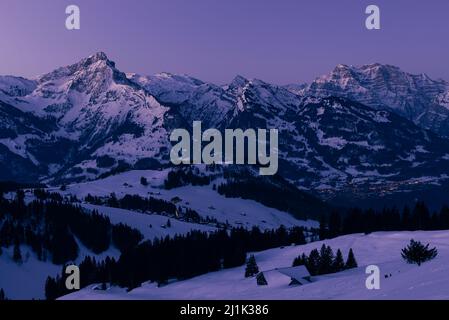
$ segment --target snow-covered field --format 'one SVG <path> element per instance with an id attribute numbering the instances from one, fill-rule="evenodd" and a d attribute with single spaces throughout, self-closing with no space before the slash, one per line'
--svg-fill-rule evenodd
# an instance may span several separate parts
<path id="1" fill-rule="evenodd" d="M 100 180 L 96 180 L 91 182 L 69 185 L 66 191 L 62 192 L 57 189 L 54 190 L 66 195 L 76 195 L 79 199 L 83 199 L 89 194 L 96 196 L 108 196 L 114 192 L 119 199 L 127 194 L 145 197 L 151 196 L 169 201 L 178 196 L 182 201 L 177 206 L 189 207 L 197 211 L 201 216 L 214 218 L 223 223 L 229 222 L 232 226 L 241 226 L 250 228 L 255 225 L 259 226 L 262 229 L 267 229 L 278 228 L 281 224 L 287 227 L 299 226 L 314 227 L 319 227 L 318 222 L 310 220 L 306 221 L 297 220 L 289 214 L 272 208 L 269 208 L 255 201 L 235 198 L 226 198 L 213 190 L 212 186 L 189 186 L 168 190 L 163 189 L 162 186 L 168 172 L 167 170 L 161 171 L 146 170 L 144 171 L 131 171 L 113 176 Z M 144 186 L 140 184 L 140 177 L 145 177 L 150 186 Z M 110 211 L 108 208 L 106 212 Z"/>
<path id="2" fill-rule="evenodd" d="M 308 254 L 314 248 L 319 248 L 323 242 L 316 242 L 301 246 L 295 246 L 264 251 L 255 254 L 260 271 L 273 270 L 264 273 L 269 286 L 257 286 L 255 278 L 244 279 L 244 266 L 203 275 L 189 280 L 173 283 L 158 289 L 155 284 L 148 283 L 128 293 L 123 289 L 111 288 L 106 291 L 93 290 L 91 286 L 67 296 L 62 299 L 221 299 L 385 299 L 449 299 L 449 231 L 434 231 L 432 232 L 380 232 L 367 235 L 358 234 L 345 236 L 330 240 L 324 242 L 335 250 L 340 247 L 346 257 L 349 248 L 353 248 L 359 268 L 331 275 L 315 277 L 313 283 L 302 286 L 288 287 L 290 279 L 274 270 L 276 268 L 289 267 L 296 256 L 304 252 Z M 437 247 L 438 255 L 435 259 L 420 266 L 407 264 L 401 257 L 400 252 L 412 238 Z M 377 265 L 381 271 L 380 290 L 368 290 L 365 285 L 366 278 L 365 267 L 372 264 Z M 392 274 L 388 278 L 384 276 Z"/>

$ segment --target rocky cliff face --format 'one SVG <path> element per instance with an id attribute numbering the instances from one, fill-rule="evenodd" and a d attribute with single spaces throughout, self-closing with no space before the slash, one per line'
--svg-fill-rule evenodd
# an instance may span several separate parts
<path id="1" fill-rule="evenodd" d="M 432 80 L 426 74 L 417 75 L 409 74 L 394 66 L 377 64 L 373 64 L 358 67 L 343 65 L 339 65 L 329 74 L 317 79 L 299 93 L 317 96 L 336 96 L 349 98 L 379 110 L 386 109 L 394 112 L 410 120 L 420 126 L 445 136 L 449 134 L 448 120 L 449 116 L 449 110 L 441 100 L 447 93 L 449 89 L 449 84 L 442 80 Z"/>

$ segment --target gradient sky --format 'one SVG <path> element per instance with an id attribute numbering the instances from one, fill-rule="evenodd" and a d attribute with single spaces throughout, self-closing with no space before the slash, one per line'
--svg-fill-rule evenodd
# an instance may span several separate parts
<path id="1" fill-rule="evenodd" d="M 163 71 L 189 74 L 201 79 L 221 84 L 229 82 L 236 74 L 280 84 L 306 82 L 330 71 L 339 63 L 356 65 L 377 62 L 397 65 L 412 73 L 426 73 L 435 78 L 449 79 L 449 0 L 443 0 L 275 0 L 39 0 L 0 0 L 0 74 L 10 74 L 30 77 L 51 71 L 57 67 L 73 63 L 97 51 L 105 51 L 121 71 L 151 74 Z M 81 8 L 81 31 L 69 31 L 65 29 L 65 6 L 76 3 Z M 365 29 L 365 8 L 369 3 L 380 6 L 382 31 L 369 31 Z"/>

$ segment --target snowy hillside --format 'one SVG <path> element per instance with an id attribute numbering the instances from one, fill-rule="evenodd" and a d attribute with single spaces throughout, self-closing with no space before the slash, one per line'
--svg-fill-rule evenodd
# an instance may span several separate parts
<path id="1" fill-rule="evenodd" d="M 0 257 L 0 285 L 8 294 L 8 298 L 15 300 L 45 299 L 45 283 L 48 276 L 54 277 L 61 272 L 63 266 L 55 265 L 48 261 L 44 262 L 37 259 L 36 254 L 32 252 L 28 246 L 21 246 L 21 250 L 24 257 L 23 264 L 18 264 L 13 261 L 13 248 L 3 248 L 3 253 Z M 117 258 L 120 256 L 120 252 L 115 248 L 111 248 L 101 254 L 96 255 L 77 241 L 80 248 L 79 257 L 73 262 L 77 264 L 82 262 L 86 256 L 91 256 L 101 260 L 105 259 L 107 256 Z"/>
<path id="2" fill-rule="evenodd" d="M 269 250 L 254 254 L 260 271 L 264 271 L 269 286 L 257 286 L 255 278 L 244 279 L 244 267 L 240 267 L 208 274 L 184 281 L 176 282 L 160 288 L 149 282 L 128 293 L 123 289 L 111 288 L 106 291 L 93 290 L 92 286 L 64 297 L 62 299 L 216 299 L 277 299 L 288 300 L 311 299 L 449 299 L 449 276 L 447 272 L 447 266 L 449 259 L 449 231 L 437 231 L 435 232 L 379 232 L 367 235 L 358 234 L 345 236 L 322 242 L 316 242 L 301 246 L 294 246 Z M 324 243 L 335 249 L 340 248 L 345 256 L 351 247 L 355 254 L 359 268 L 325 276 L 313 277 L 313 282 L 302 286 L 288 287 L 290 279 L 276 271 L 268 271 L 278 268 L 291 266 L 293 259 L 303 252 L 307 254 L 314 248 L 319 248 Z M 412 238 L 437 247 L 439 253 L 437 258 L 420 266 L 407 264 L 401 257 L 400 252 Z M 372 264 L 377 265 L 381 271 L 380 290 L 367 290 L 365 286 L 365 267 Z"/>
<path id="3" fill-rule="evenodd" d="M 298 220 L 288 213 L 272 208 L 267 207 L 255 201 L 235 198 L 225 198 L 212 189 L 212 185 L 202 186 L 188 186 L 167 190 L 162 187 L 169 170 L 159 171 L 146 170 L 144 171 L 131 171 L 109 177 L 104 179 L 83 183 L 67 185 L 63 192 L 58 188 L 50 188 L 46 191 L 59 193 L 67 197 L 74 196 L 82 201 L 73 205 L 79 205 L 89 213 L 95 211 L 109 219 L 112 225 L 124 224 L 141 232 L 144 241 L 185 235 L 192 231 L 213 232 L 219 230 L 217 223 L 231 227 L 243 227 L 249 229 L 256 225 L 262 230 L 269 230 L 279 228 L 282 224 L 288 228 L 299 226 L 318 228 L 318 222 L 311 220 L 306 221 Z M 48 276 L 54 277 L 61 272 L 62 266 L 53 264 L 49 255 L 48 260 L 40 258 L 28 245 L 22 244 L 21 249 L 23 260 L 19 263 L 13 259 L 13 246 L 2 247 L 0 255 L 0 288 L 4 289 L 10 299 L 41 299 L 45 298 L 44 292 L 45 282 Z M 136 211 L 91 204 L 84 202 L 85 196 L 109 197 L 113 192 L 119 199 L 126 195 L 138 195 L 144 198 L 152 197 L 170 202 L 176 198 L 178 207 L 193 209 L 205 220 L 200 223 L 189 222 L 170 215 Z M 108 256 L 116 259 L 120 257 L 120 252 L 113 244 L 105 251 L 100 254 L 96 254 L 84 246 L 77 238 L 76 241 L 80 251 L 74 263 L 80 264 L 86 256 L 92 256 L 101 261 Z M 30 205 L 36 198 L 32 190 L 25 190 L 25 202 Z M 9 201 L 14 201 L 16 197 L 16 192 L 5 193 L 3 197 Z M 145 186 L 141 184 L 141 177 L 146 178 L 149 184 Z M 4 221 L 0 217 L 0 228 Z M 212 218 L 211 222 L 206 222 L 208 218 Z"/>
<path id="4" fill-rule="evenodd" d="M 151 196 L 169 201 L 175 198 L 179 199 L 178 206 L 191 208 L 198 212 L 203 218 L 211 217 L 222 223 L 228 222 L 231 226 L 250 228 L 257 225 L 262 229 L 269 229 L 276 228 L 282 225 L 289 227 L 295 226 L 318 227 L 318 222 L 310 220 L 306 221 L 297 220 L 290 214 L 273 208 L 269 208 L 255 201 L 236 198 L 225 198 L 212 189 L 212 185 L 204 186 L 187 186 L 168 190 L 161 188 L 169 170 L 159 171 L 146 170 L 144 171 L 130 171 L 103 179 L 90 182 L 68 185 L 66 191 L 61 191 L 56 188 L 48 190 L 60 192 L 65 195 L 74 195 L 83 200 L 88 194 L 101 197 L 108 196 L 113 192 L 119 199 L 127 194 L 145 197 Z M 139 229 L 149 224 L 153 219 L 153 226 L 159 226 L 166 222 L 166 218 L 158 222 L 154 215 L 139 215 L 125 210 L 86 205 L 89 209 L 94 208 L 110 217 L 113 222 L 116 217 L 118 222 L 123 222 Z M 127 215 L 134 217 L 131 219 L 143 219 L 138 223 L 134 223 L 129 220 L 120 221 L 120 213 L 122 217 Z M 148 187 L 141 185 L 140 180 L 143 176 L 149 183 Z M 144 229 L 143 234 L 148 232 Z M 194 229 L 195 225 L 189 228 Z M 159 235 L 155 233 L 150 235 Z"/>

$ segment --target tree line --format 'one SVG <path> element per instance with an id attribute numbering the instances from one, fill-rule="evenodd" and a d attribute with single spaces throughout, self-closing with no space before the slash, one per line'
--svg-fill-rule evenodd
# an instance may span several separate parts
<path id="1" fill-rule="evenodd" d="M 79 249 L 76 239 L 95 254 L 108 250 L 111 244 L 123 251 L 130 247 L 138 244 L 143 238 L 139 231 L 124 225 L 112 225 L 109 219 L 95 211 L 88 213 L 82 208 L 71 204 L 53 200 L 34 200 L 26 205 L 23 191 L 18 191 L 13 202 L 0 197 L 0 255 L 2 251 L 1 247 L 7 248 L 13 245 L 13 260 L 18 263 L 24 261 L 20 246 L 28 245 L 40 261 L 50 261 L 55 264 L 62 264 L 75 260 L 78 256 Z"/>
<path id="2" fill-rule="evenodd" d="M 256 227 L 250 230 L 242 228 L 235 228 L 228 230 L 219 230 L 211 233 L 198 231 L 193 231 L 185 235 L 179 235 L 143 242 L 122 252 L 120 258 L 116 261 L 112 259 L 98 262 L 89 257 L 81 264 L 80 273 L 85 279 L 81 286 L 94 283 L 109 283 L 130 289 L 136 288 L 146 281 L 156 282 L 161 286 L 171 279 L 185 279 L 226 268 L 231 268 L 243 265 L 246 261 L 247 252 L 258 251 L 293 244 L 302 244 L 306 243 L 303 229 L 298 227 L 289 230 L 283 226 L 278 229 L 263 231 Z M 46 295 L 49 300 L 68 293 L 65 288 L 65 275 L 63 271 L 57 278 L 48 277 L 46 287 Z"/>
<path id="3" fill-rule="evenodd" d="M 345 212 L 334 211 L 328 216 L 322 215 L 320 222 L 320 227 L 319 234 L 321 240 L 333 238 L 341 235 L 357 233 L 369 233 L 377 231 L 397 231 L 436 230 L 449 230 L 449 206 L 443 206 L 439 212 L 431 212 L 424 202 L 417 202 L 413 208 L 406 206 L 400 211 L 397 207 L 387 208 L 377 211 L 370 209 L 363 210 L 359 208 L 354 208 L 350 209 Z"/>
<path id="4" fill-rule="evenodd" d="M 299 190 L 293 185 L 284 180 L 278 176 L 270 177 L 271 181 L 264 177 L 245 177 L 243 180 L 242 177 L 235 177 L 227 173 L 229 177 L 228 181 L 217 186 L 217 192 L 222 195 L 229 198 L 238 198 L 254 200 L 266 206 L 290 213 L 295 217 L 303 220 L 316 217 L 317 212 L 327 214 L 329 210 L 328 206 L 320 200 L 313 196 Z"/>
<path id="5" fill-rule="evenodd" d="M 309 272 L 312 276 L 321 275 L 339 272 L 349 269 L 357 267 L 357 263 L 352 248 L 350 249 L 347 257 L 345 262 L 343 255 L 340 249 L 338 249 L 335 255 L 332 248 L 323 244 L 320 250 L 314 249 L 310 252 L 308 256 L 304 253 L 295 258 L 292 265 L 293 267 L 303 265 L 307 268 Z"/>
<path id="6" fill-rule="evenodd" d="M 144 213 L 148 213 L 162 215 L 171 217 L 175 217 L 179 220 L 200 224 L 213 224 L 218 227 L 226 227 L 226 224 L 218 222 L 215 218 L 209 216 L 205 217 L 201 216 L 198 212 L 190 208 L 186 207 L 177 206 L 172 202 L 152 197 L 147 197 L 147 198 L 137 195 L 133 195 L 127 194 L 121 198 L 119 198 L 112 192 L 109 196 L 103 197 L 93 196 L 89 193 L 85 198 L 85 202 L 97 205 L 102 205 L 115 208 L 119 208 Z"/>

